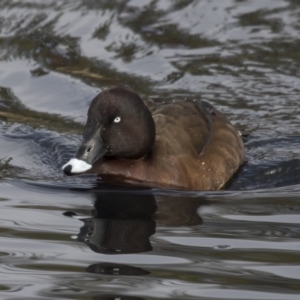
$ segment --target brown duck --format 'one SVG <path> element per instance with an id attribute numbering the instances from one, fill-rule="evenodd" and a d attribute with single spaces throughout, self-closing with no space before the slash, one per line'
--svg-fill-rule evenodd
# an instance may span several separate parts
<path id="1" fill-rule="evenodd" d="M 88 111 L 88 117 L 83 134 L 83 141 L 73 159 L 63 166 L 64 174 L 71 175 L 85 172 L 98 174 L 103 177 L 113 178 L 117 182 L 124 182 L 156 187 L 195 190 L 216 190 L 222 188 L 244 162 L 244 147 L 238 132 L 224 115 L 208 103 L 200 100 L 175 102 L 157 105 L 151 104 L 147 106 L 137 93 L 117 87 L 103 91 L 94 98 Z"/>

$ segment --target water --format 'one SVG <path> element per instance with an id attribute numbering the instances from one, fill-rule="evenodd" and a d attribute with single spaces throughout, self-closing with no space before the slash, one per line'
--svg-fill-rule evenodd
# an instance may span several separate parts
<path id="1" fill-rule="evenodd" d="M 94 1 L 36 1 L 0 1 L 0 260 L 0 299 L 7 299 L 241 299 L 300 299 L 300 149 L 299 116 L 300 59 L 299 50 L 300 26 L 300 2 L 291 0 L 226 0 Z M 243 132 L 248 161 L 222 192 L 185 192 L 112 186 L 98 181 L 95 176 L 65 177 L 59 168 L 76 152 L 90 100 L 102 89 L 117 85 L 129 87 L 143 96 L 161 101 L 201 97 L 225 112 L 239 130 Z"/>

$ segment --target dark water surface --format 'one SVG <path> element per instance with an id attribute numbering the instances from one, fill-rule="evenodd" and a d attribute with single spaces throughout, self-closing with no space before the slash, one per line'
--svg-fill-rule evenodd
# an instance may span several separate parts
<path id="1" fill-rule="evenodd" d="M 300 67 L 300 2 L 296 0 L 152 0 L 102 0 L 26 1 L 0 0 L 0 276 L 0 299 L 237 299 L 300 299 L 300 119 L 299 115 Z M 122 85 L 138 92 L 145 98 L 203 98 L 226 113 L 239 130 L 246 134 L 247 163 L 223 191 L 197 193 L 117 187 L 98 182 L 95 176 L 64 177 L 60 168 L 76 152 L 90 100 L 100 91 L 115 85 Z"/>

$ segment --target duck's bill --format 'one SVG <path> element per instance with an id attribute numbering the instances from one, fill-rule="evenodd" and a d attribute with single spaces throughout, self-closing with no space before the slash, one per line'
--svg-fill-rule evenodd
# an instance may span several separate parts
<path id="1" fill-rule="evenodd" d="M 77 152 L 74 158 L 73 158 L 61 168 L 66 175 L 71 175 L 83 173 L 91 169 L 93 164 L 99 159 L 105 155 L 107 151 L 107 148 L 99 137 L 95 135 L 95 136 L 87 141 L 84 141 L 80 147 L 79 147 Z"/>

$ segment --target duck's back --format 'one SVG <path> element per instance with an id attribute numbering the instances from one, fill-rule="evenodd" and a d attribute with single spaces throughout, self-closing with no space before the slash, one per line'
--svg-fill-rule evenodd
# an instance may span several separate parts
<path id="1" fill-rule="evenodd" d="M 184 101 L 151 108 L 156 127 L 156 141 L 152 153 L 150 161 L 154 169 L 151 169 L 153 177 L 148 175 L 148 180 L 159 182 L 167 186 L 197 190 L 213 190 L 222 188 L 244 161 L 244 149 L 242 141 L 237 131 L 231 124 L 225 116 L 208 103 L 204 101 Z"/>
<path id="2" fill-rule="evenodd" d="M 153 109 L 152 114 L 156 128 L 156 151 L 164 155 L 188 155 L 196 158 L 206 146 L 210 139 L 212 124 L 211 119 L 209 114 L 198 106 L 201 103 L 197 103 L 185 101 L 186 102 L 180 102 L 164 105 Z"/>

